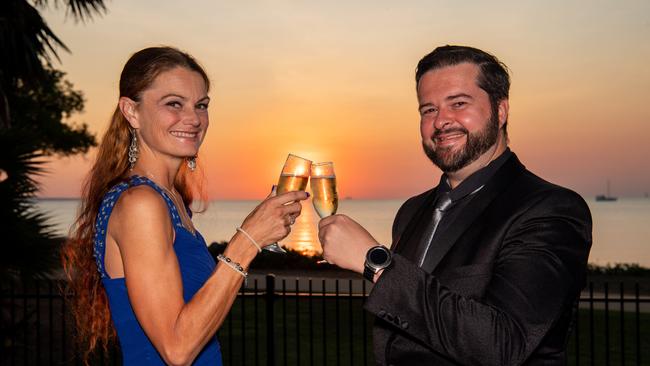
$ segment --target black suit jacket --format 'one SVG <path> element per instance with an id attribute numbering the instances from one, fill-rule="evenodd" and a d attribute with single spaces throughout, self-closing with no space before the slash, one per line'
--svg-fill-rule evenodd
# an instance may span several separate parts
<path id="1" fill-rule="evenodd" d="M 416 248 L 432 212 L 436 188 L 407 200 L 397 213 L 393 228 L 393 263 L 379 278 L 366 303 L 366 309 L 377 316 L 373 334 L 377 365 L 566 365 L 566 348 L 574 304 L 584 286 L 587 261 L 591 243 L 591 219 L 589 210 L 583 199 L 574 192 L 547 182 L 528 171 L 513 154 L 486 184 L 441 235 L 436 238 L 436 246 L 429 249 L 428 268 L 417 267 Z"/>

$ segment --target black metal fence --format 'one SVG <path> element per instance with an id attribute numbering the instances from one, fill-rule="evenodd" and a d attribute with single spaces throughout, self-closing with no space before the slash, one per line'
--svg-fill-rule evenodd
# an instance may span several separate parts
<path id="1" fill-rule="evenodd" d="M 369 284 L 361 279 L 287 279 L 266 275 L 251 279 L 241 291 L 230 313 L 218 333 L 225 365 L 374 365 L 371 347 L 372 317 L 363 310 L 363 303 L 370 289 Z M 570 365 L 650 365 L 650 295 L 642 292 L 638 283 L 612 286 L 608 283 L 598 284 L 590 283 L 576 306 L 575 326 L 569 343 Z M 7 284 L 1 289 L 0 306 L 2 324 L 0 328 L 0 365 L 77 365 L 81 362 L 73 341 L 74 329 L 66 298 L 60 294 L 60 281 L 42 280 Z M 92 364 L 107 365 L 120 365 L 121 361 L 118 347 L 112 347 L 108 353 L 100 352 L 95 355 Z"/>

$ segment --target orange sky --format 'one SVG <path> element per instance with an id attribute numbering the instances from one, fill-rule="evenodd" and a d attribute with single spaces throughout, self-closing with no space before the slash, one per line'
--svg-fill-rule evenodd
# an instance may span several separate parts
<path id="1" fill-rule="evenodd" d="M 55 66 L 67 72 L 69 80 L 86 95 L 86 112 L 72 121 L 85 121 L 100 137 L 117 100 L 117 84 L 121 67 L 133 51 L 152 45 L 169 44 L 190 52 L 205 66 L 212 80 L 210 112 L 211 126 L 199 157 L 206 173 L 210 198 L 262 198 L 275 182 L 288 152 L 335 163 L 340 196 L 360 198 L 405 198 L 435 185 L 440 174 L 421 152 L 413 73 L 417 60 L 436 46 L 449 43 L 472 45 L 494 53 L 509 66 L 512 76 L 509 129 L 512 148 L 529 168 L 545 178 L 590 196 L 603 192 L 607 178 L 611 181 L 612 193 L 623 196 L 641 196 L 650 190 L 650 143 L 650 109 L 647 105 L 650 87 L 650 1 L 594 2 L 585 7 L 581 1 L 495 2 L 474 5 L 452 1 L 416 1 L 398 5 L 393 1 L 335 2 L 324 4 L 259 1 L 218 4 L 205 0 L 181 4 L 169 1 L 107 2 L 109 13 L 84 25 L 65 18 L 62 9 L 44 12 L 49 24 L 71 49 Z M 76 197 L 93 155 L 83 157 L 59 159 L 50 164 L 50 175 L 42 180 L 44 197 Z"/>

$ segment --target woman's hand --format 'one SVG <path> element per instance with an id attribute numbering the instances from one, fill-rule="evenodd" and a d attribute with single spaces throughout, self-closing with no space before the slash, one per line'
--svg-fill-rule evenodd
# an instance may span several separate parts
<path id="1" fill-rule="evenodd" d="M 307 199 L 310 195 L 303 191 L 297 191 L 284 193 L 280 195 L 275 195 L 275 190 L 249 214 L 241 225 L 242 229 L 254 238 L 260 246 L 264 247 L 285 238 L 291 232 L 291 226 L 299 215 L 302 207 L 300 201 Z"/>

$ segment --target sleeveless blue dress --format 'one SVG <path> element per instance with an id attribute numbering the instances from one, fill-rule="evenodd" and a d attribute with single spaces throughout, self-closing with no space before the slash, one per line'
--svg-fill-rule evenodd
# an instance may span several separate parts
<path id="1" fill-rule="evenodd" d="M 98 270 L 108 296 L 111 315 L 121 347 L 124 365 L 165 365 L 165 363 L 143 330 L 136 318 L 127 294 L 127 290 L 124 278 L 110 278 L 106 272 L 104 266 L 105 245 L 108 222 L 112 210 L 120 195 L 128 188 L 145 184 L 156 190 L 164 199 L 167 205 L 175 233 L 175 239 L 173 245 L 179 263 L 182 280 L 184 300 L 187 304 L 212 273 L 216 266 L 214 260 L 208 251 L 205 241 L 199 233 L 193 234 L 183 226 L 176 207 L 166 192 L 152 181 L 145 177 L 139 176 L 133 176 L 126 181 L 116 185 L 104 197 L 98 213 L 95 227 L 94 248 L 94 253 Z M 193 365 L 222 365 L 220 347 L 215 335 L 205 346 L 194 361 Z M 145 223 L 147 218 L 139 218 Z"/>

